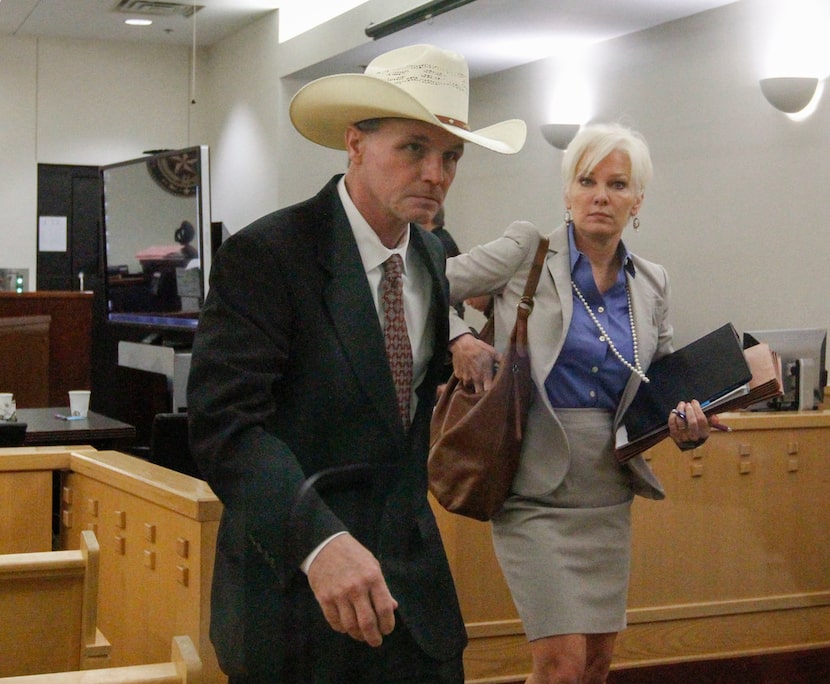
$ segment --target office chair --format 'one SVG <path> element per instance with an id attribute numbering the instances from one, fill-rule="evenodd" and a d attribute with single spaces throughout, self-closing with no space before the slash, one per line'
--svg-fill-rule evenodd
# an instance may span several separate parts
<path id="1" fill-rule="evenodd" d="M 25 436 L 27 427 L 27 423 L 21 422 L 10 422 L 0 421 L 0 447 L 4 447 L 23 446 L 25 442 Z"/>
<path id="2" fill-rule="evenodd" d="M 149 454 L 149 461 L 178 472 L 198 478 L 203 479 L 191 454 L 189 442 L 187 413 L 160 413 L 155 415 L 152 423 Z"/>

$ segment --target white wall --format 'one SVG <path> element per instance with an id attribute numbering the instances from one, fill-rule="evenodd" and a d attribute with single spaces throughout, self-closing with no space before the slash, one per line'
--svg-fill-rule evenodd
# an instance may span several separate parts
<path id="1" fill-rule="evenodd" d="M 309 78 L 316 78 L 331 73 L 319 66 L 328 59 L 353 49 L 374 42 L 365 34 L 365 28 L 369 25 L 399 15 L 422 5 L 423 0 L 365 0 L 361 4 L 316 27 L 298 35 L 284 43 L 279 71 L 284 76 L 300 73 Z"/>
<path id="2" fill-rule="evenodd" d="M 668 267 L 674 290 L 672 317 L 679 343 L 685 343 L 724 322 L 732 321 L 739 330 L 784 327 L 829 326 L 830 252 L 830 99 L 827 92 L 816 113 L 806 121 L 795 123 L 766 103 L 758 86 L 760 55 L 755 52 L 764 4 L 744 1 L 605 44 L 594 52 L 596 120 L 622 120 L 643 132 L 651 147 L 656 176 L 646 193 L 640 233 L 625 232 L 628 248 Z M 467 150 L 447 204 L 448 226 L 463 249 L 497 235 L 512 218 L 534 220 L 545 233 L 562 221 L 560 152 L 544 142 L 539 132 L 546 86 L 546 63 L 537 63 L 476 81 L 473 118 L 476 127 L 510 115 L 525 118 L 530 126 L 526 148 L 514 159 L 499 159 L 478 150 Z"/>
<path id="3" fill-rule="evenodd" d="M 54 39 L 37 39 L 4 36 L 0 46 L 0 175 L 0 267 L 28 268 L 30 290 L 36 284 L 37 163 L 47 163 L 97 166 L 138 157 L 147 149 L 184 147 L 202 142 L 203 128 L 198 110 L 203 104 L 190 105 L 190 50 L 186 48 Z"/>
<path id="4" fill-rule="evenodd" d="M 208 96 L 213 104 L 210 124 L 212 213 L 214 220 L 221 220 L 233 232 L 260 216 L 277 208 L 280 168 L 284 155 L 277 135 L 279 119 L 284 108 L 278 72 L 278 15 L 274 13 L 240 31 L 211 49 L 207 63 Z"/>
<path id="5" fill-rule="evenodd" d="M 101 165 L 138 157 L 146 150 L 182 147 L 200 142 L 189 137 L 190 51 L 182 47 L 125 45 L 116 43 L 39 39 L 37 50 L 37 138 L 35 154 L 38 163 L 84 164 Z"/>
<path id="6" fill-rule="evenodd" d="M 34 154 L 36 131 L 36 47 L 36 42 L 5 37 L 0 43 L 0 151 L 0 236 L 0 268 L 29 268 L 30 283 L 34 281 L 35 252 L 31 244 L 37 195 L 37 171 Z"/>

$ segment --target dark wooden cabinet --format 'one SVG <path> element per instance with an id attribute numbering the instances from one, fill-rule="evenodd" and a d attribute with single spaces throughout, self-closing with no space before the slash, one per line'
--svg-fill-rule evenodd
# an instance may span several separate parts
<path id="1" fill-rule="evenodd" d="M 87 292 L 66 292 L 40 291 L 20 294 L 0 292 L 0 317 L 50 316 L 49 333 L 48 406 L 68 406 L 68 390 L 89 389 L 91 382 L 92 294 Z"/>

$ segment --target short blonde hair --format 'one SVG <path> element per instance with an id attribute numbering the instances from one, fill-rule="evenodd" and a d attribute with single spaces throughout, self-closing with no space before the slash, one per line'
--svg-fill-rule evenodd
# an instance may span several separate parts
<path id="1" fill-rule="evenodd" d="M 644 194 L 645 188 L 654 173 L 649 150 L 644 138 L 641 134 L 620 124 L 612 123 L 595 123 L 583 126 L 577 133 L 565 151 L 561 167 L 564 192 L 576 179 L 578 174 L 589 173 L 606 157 L 615 150 L 623 151 L 629 158 L 631 166 L 631 180 L 640 195 Z"/>

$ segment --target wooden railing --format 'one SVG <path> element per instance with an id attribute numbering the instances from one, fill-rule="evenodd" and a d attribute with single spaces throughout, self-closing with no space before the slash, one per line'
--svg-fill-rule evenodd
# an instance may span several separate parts
<path id="1" fill-rule="evenodd" d="M 78 551 L 53 551 L 13 554 L 0 554 L 0 654 L 0 676 L 27 675 L 54 671 L 83 670 L 106 666 L 109 662 L 110 645 L 97 627 L 99 572 L 99 545 L 93 532 L 83 531 Z"/>
<path id="2" fill-rule="evenodd" d="M 666 488 L 666 501 L 636 500 L 633 509 L 633 553 L 627 628 L 618 638 L 612 668 L 619 669 L 678 662 L 830 647 L 830 485 L 830 411 L 724 414 L 722 418 L 734 431 L 714 434 L 702 448 L 682 453 L 669 441 L 647 452 L 652 467 Z M 521 682 L 530 670 L 530 656 L 524 633 L 492 549 L 489 525 L 448 514 L 435 505 L 470 638 L 464 661 L 469 683 Z"/>
<path id="3" fill-rule="evenodd" d="M 0 553 L 4 543 L 17 548 L 25 545 L 34 546 L 30 538 L 51 549 L 53 471 L 61 472 L 59 549 L 78 549 L 83 531 L 93 530 L 100 544 L 100 567 L 98 597 L 98 625 L 112 645 L 110 666 L 117 667 L 163 662 L 168 656 L 172 637 L 183 634 L 192 639 L 201 660 L 203 681 L 210 684 L 228 681 L 220 671 L 208 633 L 210 610 L 210 589 L 221 504 L 205 482 L 116 451 L 97 451 L 91 448 L 19 447 L 0 450 L 0 513 L 6 505 L 16 513 L 7 518 L 0 514 Z"/>

